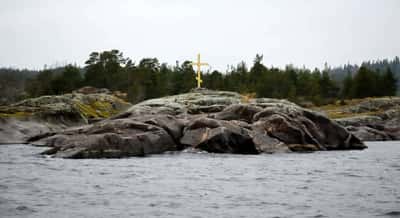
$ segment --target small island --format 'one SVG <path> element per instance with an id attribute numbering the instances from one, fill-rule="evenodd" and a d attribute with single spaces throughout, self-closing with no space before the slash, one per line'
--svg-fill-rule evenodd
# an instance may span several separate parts
<path id="1" fill-rule="evenodd" d="M 157 58 L 144 58 L 137 65 L 117 50 L 90 53 L 84 69 L 71 65 L 58 69 L 39 71 L 36 77 L 25 81 L 26 96 L 6 96 L 25 99 L 0 106 L 0 144 L 20 143 L 51 147 L 42 154 L 65 158 L 116 158 L 147 155 L 191 149 L 215 153 L 249 154 L 358 149 L 367 148 L 363 141 L 400 140 L 400 97 L 395 97 L 397 80 L 389 67 L 382 74 L 365 64 L 343 77 L 342 83 L 336 82 L 328 67 L 321 72 L 317 69 L 313 71 L 286 66 L 285 70 L 262 65 L 263 55 L 256 55 L 253 65 L 249 71 L 243 62 L 225 74 L 215 71 L 202 74 L 201 67 L 209 65 L 201 61 L 199 53 L 196 61 L 186 61 L 174 67 L 159 63 Z M 395 66 L 400 65 L 397 56 L 391 63 Z"/>
<path id="2" fill-rule="evenodd" d="M 155 99 L 151 99 L 129 107 L 127 103 L 111 94 L 99 93 L 84 94 L 80 91 L 62 96 L 50 96 L 27 100 L 14 105 L 7 110 L 15 109 L 40 108 L 48 111 L 32 112 L 32 115 L 19 111 L 14 113 L 15 117 L 2 118 L 3 125 L 15 125 L 16 120 L 21 123 L 37 126 L 46 126 L 41 133 L 24 134 L 24 129 L 13 128 L 11 135 L 24 137 L 18 139 L 22 142 L 40 146 L 47 146 L 52 148 L 42 153 L 56 157 L 69 158 L 115 158 L 163 153 L 167 151 L 178 151 L 189 148 L 218 153 L 251 154 L 285 152 L 309 152 L 323 150 L 366 149 L 362 141 L 336 122 L 331 120 L 321 113 L 301 107 L 289 101 L 269 98 L 259 98 L 249 99 L 235 92 L 216 91 L 200 88 L 187 93 Z M 46 105 L 49 101 L 53 105 L 64 104 L 57 109 L 49 110 Z M 96 101 L 88 104 L 93 97 Z M 121 112 L 115 113 L 118 108 Z"/>

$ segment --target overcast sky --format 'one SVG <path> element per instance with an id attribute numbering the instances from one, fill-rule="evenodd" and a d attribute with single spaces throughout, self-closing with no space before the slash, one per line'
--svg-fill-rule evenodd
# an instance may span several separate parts
<path id="1" fill-rule="evenodd" d="M 225 71 L 228 64 L 236 64 L 243 59 L 250 65 L 256 53 L 264 54 L 264 64 L 282 67 L 290 63 L 297 66 L 320 67 L 326 62 L 333 66 L 349 63 L 359 63 L 363 60 L 389 58 L 400 55 L 400 0 L 394 0 L 259 0 L 141 0 L 0 0 L 0 67 L 41 68 L 46 64 L 51 65 L 73 63 L 83 66 L 90 52 L 114 49 L 118 49 L 137 62 L 144 57 L 156 57 L 162 62 L 174 64 L 176 60 L 182 61 L 195 59 L 198 52 L 202 53 L 202 58 L 214 69 Z"/>

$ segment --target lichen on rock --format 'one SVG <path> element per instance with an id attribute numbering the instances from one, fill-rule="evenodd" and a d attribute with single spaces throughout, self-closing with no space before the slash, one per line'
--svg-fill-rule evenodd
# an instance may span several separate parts
<path id="1" fill-rule="evenodd" d="M 93 94 L 70 93 L 69 94 L 54 96 L 43 96 L 36 98 L 27 99 L 8 106 L 0 106 L 0 117 L 2 124 L 0 131 L 0 143 L 20 143 L 32 136 L 46 132 L 53 131 L 58 131 L 73 126 L 77 126 L 87 124 L 95 120 L 105 119 L 115 115 L 123 111 L 132 105 L 114 96 L 103 93 Z"/>

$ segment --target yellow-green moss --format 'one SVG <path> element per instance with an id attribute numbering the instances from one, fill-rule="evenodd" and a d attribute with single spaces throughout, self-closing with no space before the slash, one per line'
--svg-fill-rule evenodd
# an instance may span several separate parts
<path id="1" fill-rule="evenodd" d="M 118 111 L 114 109 L 111 103 L 110 102 L 102 101 L 93 101 L 88 104 L 84 104 L 79 102 L 75 102 L 75 105 L 78 110 L 87 118 L 107 118 L 118 113 Z"/>
<path id="2" fill-rule="evenodd" d="M 20 111 L 16 111 L 18 112 L 8 113 L 0 113 L 0 117 L 8 118 L 15 117 L 13 118 L 18 118 L 30 116 L 33 114 L 29 112 Z"/>
<path id="3" fill-rule="evenodd" d="M 97 115 L 96 111 L 91 108 L 90 106 L 77 102 L 76 101 L 75 106 L 79 112 L 85 116 L 86 117 L 97 117 Z"/>
<path id="4" fill-rule="evenodd" d="M 333 119 L 344 118 L 358 116 L 371 116 L 379 114 L 379 112 L 377 111 L 372 111 L 360 113 L 346 113 L 339 111 L 327 111 L 326 113 L 329 118 Z"/>
<path id="5" fill-rule="evenodd" d="M 369 98 L 358 99 L 354 99 L 346 100 L 343 102 L 338 101 L 333 104 L 323 105 L 325 106 L 316 107 L 312 108 L 312 109 L 325 112 L 329 118 L 334 119 L 351 117 L 358 116 L 377 115 L 382 113 L 384 111 L 380 110 L 363 112 L 357 113 L 353 113 L 349 111 L 345 110 L 345 108 L 350 108 L 359 104 L 363 102 L 371 101 L 379 98 L 367 97 Z"/>

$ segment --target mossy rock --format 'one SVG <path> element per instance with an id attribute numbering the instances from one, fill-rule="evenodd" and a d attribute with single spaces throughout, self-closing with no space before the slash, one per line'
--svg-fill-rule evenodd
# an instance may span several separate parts
<path id="1" fill-rule="evenodd" d="M 72 94 L 68 94 L 57 96 L 42 96 L 37 98 L 27 99 L 9 106 L 0 107 L 0 117 L 5 118 L 31 118 L 39 120 L 42 119 L 46 119 L 52 116 L 51 120 L 56 121 L 58 116 L 65 118 L 72 117 L 76 122 L 76 118 L 80 117 L 86 124 L 88 119 L 99 118 L 107 118 L 117 114 L 123 111 L 132 105 L 116 97 L 106 94 L 90 94 L 86 95 L 77 93 Z"/>

